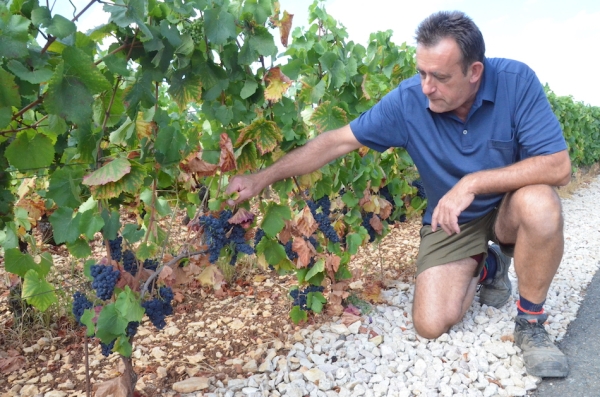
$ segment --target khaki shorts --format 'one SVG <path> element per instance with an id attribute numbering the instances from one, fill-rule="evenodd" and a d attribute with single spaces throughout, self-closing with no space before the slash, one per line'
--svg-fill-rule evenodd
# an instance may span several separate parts
<path id="1" fill-rule="evenodd" d="M 430 225 L 426 225 L 421 228 L 420 233 L 421 240 L 417 260 L 417 276 L 426 269 L 436 266 L 453 262 L 481 254 L 484 254 L 474 274 L 474 278 L 479 275 L 487 257 L 488 247 L 489 240 L 498 244 L 505 255 L 512 257 L 514 254 L 514 245 L 504 245 L 499 242 L 494 232 L 494 227 L 499 208 L 495 208 L 491 212 L 479 218 L 459 226 L 461 231 L 459 234 L 453 234 L 449 236 L 440 228 L 434 233 Z"/>

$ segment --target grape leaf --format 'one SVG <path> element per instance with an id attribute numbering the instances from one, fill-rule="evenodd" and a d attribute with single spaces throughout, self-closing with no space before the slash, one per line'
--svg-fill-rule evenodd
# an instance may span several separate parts
<path id="1" fill-rule="evenodd" d="M 53 228 L 54 241 L 58 244 L 65 242 L 72 243 L 79 237 L 80 233 L 79 229 L 81 216 L 80 212 L 73 216 L 73 209 L 66 207 L 59 207 L 49 218 L 51 224 Z"/>
<path id="2" fill-rule="evenodd" d="M 234 16 L 228 12 L 222 9 L 215 8 L 213 9 L 209 9 L 205 11 L 204 16 L 205 29 L 206 35 L 211 43 L 216 45 L 225 44 L 228 38 L 236 38 L 236 28 Z"/>
<path id="3" fill-rule="evenodd" d="M 121 226 L 119 212 L 114 210 L 110 212 L 106 209 L 104 209 L 101 214 L 105 224 L 102 230 L 104 239 L 111 240 L 115 239 Z"/>
<path id="4" fill-rule="evenodd" d="M 6 72 L 3 68 L 0 68 L 0 108 L 6 107 L 10 109 L 11 106 L 20 107 L 21 103 L 21 97 L 19 93 L 19 88 L 15 81 L 14 76 L 10 73 Z"/>
<path id="5" fill-rule="evenodd" d="M 127 174 L 131 172 L 131 163 L 126 159 L 122 158 L 118 158 L 114 160 L 102 166 L 102 167 L 88 175 L 84 176 L 82 183 L 89 186 L 104 185 L 108 183 L 117 181 Z"/>
<path id="6" fill-rule="evenodd" d="M 239 150 L 239 154 L 237 158 L 238 172 L 242 173 L 242 172 L 250 170 L 256 170 L 258 163 L 258 156 L 255 144 L 251 141 L 247 141 Z"/>
<path id="7" fill-rule="evenodd" d="M 78 124 L 89 124 L 92 114 L 92 107 L 93 97 L 91 93 L 79 79 L 65 74 L 64 60 L 56 68 L 53 76 L 48 83 L 47 93 L 44 105 L 48 113 L 56 115 Z"/>
<path id="8" fill-rule="evenodd" d="M 99 185 L 93 186 L 90 188 L 95 199 L 107 199 L 117 197 L 123 192 L 135 194 L 143 184 L 146 174 L 145 170 L 141 165 L 131 162 L 131 171 L 122 178 L 115 182 L 110 182 L 104 185 Z"/>
<path id="9" fill-rule="evenodd" d="M 91 57 L 81 49 L 73 47 L 66 47 L 61 55 L 65 62 L 65 75 L 74 76 L 78 78 L 93 95 L 103 91 L 107 91 L 111 89 L 111 85 L 93 62 Z"/>
<path id="10" fill-rule="evenodd" d="M 91 309 L 86 309 L 83 314 L 80 320 L 81 323 L 86 326 L 87 329 L 86 334 L 89 338 L 95 335 L 95 324 L 94 319 L 96 316 L 95 309 L 93 308 Z"/>
<path id="11" fill-rule="evenodd" d="M 24 57 L 28 56 L 27 42 L 29 37 L 28 30 L 30 24 L 29 20 L 19 15 L 12 15 L 8 12 L 4 13 L 0 13 L 0 58 L 5 57 L 9 59 L 14 58 Z"/>
<path id="12" fill-rule="evenodd" d="M 179 107 L 180 110 L 185 110 L 192 102 L 201 103 L 202 85 L 199 76 L 192 74 L 188 69 L 175 72 L 170 80 L 168 92 Z"/>
<path id="13" fill-rule="evenodd" d="M 251 96 L 255 93 L 258 87 L 258 83 L 254 80 L 246 80 L 244 86 L 240 92 L 240 96 L 242 99 L 246 99 Z"/>
<path id="14" fill-rule="evenodd" d="M 84 239 L 80 237 L 75 240 L 74 242 L 66 244 L 70 254 L 71 254 L 76 258 L 80 258 L 78 259 L 85 258 L 91 256 L 92 252 L 89 243 Z"/>
<path id="15" fill-rule="evenodd" d="M 325 101 L 314 110 L 311 120 L 316 126 L 319 133 L 343 127 L 348 124 L 348 120 L 346 112 L 342 108 L 335 106 L 329 101 Z"/>
<path id="16" fill-rule="evenodd" d="M 235 156 L 233 152 L 233 148 L 232 143 L 230 137 L 225 133 L 220 134 L 220 140 L 219 145 L 221 149 L 220 159 L 219 166 L 222 172 L 226 172 L 237 169 L 237 166 Z"/>
<path id="17" fill-rule="evenodd" d="M 22 290 L 22 298 L 26 300 L 30 304 L 42 312 L 46 311 L 52 304 L 58 302 L 58 300 L 53 286 L 45 280 L 44 276 L 40 276 L 34 269 L 28 271 L 25 275 Z"/>
<path id="18" fill-rule="evenodd" d="M 61 15 L 57 14 L 54 15 L 50 24 L 47 29 L 47 33 L 56 37 L 62 39 L 77 31 L 76 24 Z"/>
<path id="19" fill-rule="evenodd" d="M 125 289 L 121 292 L 118 295 L 115 305 L 116 310 L 125 318 L 130 321 L 135 321 L 140 322 L 144 315 L 144 310 L 141 306 L 139 300 L 129 286 L 125 286 Z"/>
<path id="20" fill-rule="evenodd" d="M 245 13 L 251 13 L 255 20 L 257 24 L 262 25 L 266 22 L 268 18 L 273 12 L 272 7 L 271 0 L 247 0 L 244 2 L 243 11 Z"/>
<path id="21" fill-rule="evenodd" d="M 55 152 L 53 143 L 49 138 L 44 135 L 31 130 L 19 132 L 16 139 L 6 148 L 5 154 L 10 164 L 21 171 L 32 170 L 48 167 L 53 161 Z"/>
<path id="22" fill-rule="evenodd" d="M 264 78 L 268 85 L 264 92 L 265 99 L 273 102 L 277 102 L 281 99 L 283 95 L 291 85 L 291 80 L 281 72 L 281 70 L 278 66 L 270 69 L 267 73 Z"/>
<path id="23" fill-rule="evenodd" d="M 293 322 L 297 325 L 301 322 L 307 320 L 308 316 L 307 317 L 307 312 L 301 309 L 300 306 L 294 306 L 290 312 L 290 317 Z"/>
<path id="24" fill-rule="evenodd" d="M 26 253 L 21 253 L 19 249 L 14 248 L 5 250 L 4 258 L 6 271 L 24 277 L 26 273 L 30 270 L 37 270 L 38 267 L 33 258 L 30 254 Z"/>
<path id="25" fill-rule="evenodd" d="M 52 21 L 50 10 L 46 6 L 42 6 L 33 10 L 31 14 L 31 20 L 33 24 L 37 27 L 44 26 L 49 26 Z"/>
<path id="26" fill-rule="evenodd" d="M 284 228 L 285 224 L 285 220 L 292 220 L 292 214 L 290 208 L 286 205 L 279 205 L 273 202 L 272 202 L 267 205 L 261 225 L 261 227 L 265 232 L 266 235 L 270 237 L 274 237 Z"/>
<path id="27" fill-rule="evenodd" d="M 262 156 L 274 150 L 283 138 L 281 131 L 275 122 L 261 118 L 241 130 L 235 146 L 239 146 L 244 143 L 250 141 L 254 142 L 257 147 L 260 154 Z"/>
<path id="28" fill-rule="evenodd" d="M 256 247 L 256 252 L 263 255 L 267 263 L 274 266 L 280 264 L 283 260 L 287 259 L 285 249 L 279 242 L 271 240 L 264 237 Z"/>
<path id="29" fill-rule="evenodd" d="M 22 80 L 26 81 L 33 84 L 37 84 L 48 81 L 53 75 L 53 71 L 49 69 L 43 68 L 36 70 L 31 71 L 25 67 L 22 63 L 15 60 L 8 61 L 7 68 Z"/>
<path id="30" fill-rule="evenodd" d="M 128 337 L 121 335 L 115 343 L 114 347 L 114 351 L 124 357 L 130 357 L 132 353 L 132 346 L 130 342 Z M 104 385 L 109 382 L 113 384 L 117 383 L 121 385 L 123 392 L 127 393 L 128 389 L 126 385 L 126 381 L 122 377 L 118 377 L 110 380 L 100 385 Z M 99 393 L 99 390 L 95 390 L 97 395 L 105 395 Z M 110 388 L 109 390 L 114 391 L 114 388 Z M 118 395 L 123 395 L 122 393 Z"/>
<path id="31" fill-rule="evenodd" d="M 161 128 L 158 133 L 155 145 L 156 151 L 156 160 L 162 165 L 169 165 L 177 163 L 181 160 L 181 151 L 184 149 L 187 142 L 185 135 L 179 130 L 168 125 L 166 128 Z"/>
<path id="32" fill-rule="evenodd" d="M 96 335 L 103 343 L 108 344 L 121 335 L 124 335 L 128 323 L 128 319 L 123 317 L 116 308 L 116 303 L 105 305 L 98 317 Z"/>
<path id="33" fill-rule="evenodd" d="M 309 282 L 310 282 L 312 278 L 319 274 L 324 272 L 325 268 L 325 260 L 321 258 L 321 259 L 317 260 L 316 262 L 306 275 L 305 280 Z"/>
<path id="34" fill-rule="evenodd" d="M 290 14 L 286 11 L 284 11 L 283 16 L 280 21 L 279 27 L 280 31 L 280 39 L 283 46 L 286 47 L 288 46 L 288 41 L 289 35 L 292 25 L 293 14 Z"/>
<path id="35" fill-rule="evenodd" d="M 346 236 L 347 249 L 347 253 L 348 252 L 353 255 L 357 253 L 358 249 L 362 244 L 363 238 L 360 234 L 356 233 L 351 233 Z"/>
<path id="36" fill-rule="evenodd" d="M 56 170 L 51 174 L 48 191 L 46 197 L 51 199 L 59 206 L 65 206 L 75 208 L 81 204 L 81 181 L 83 177 L 84 170 L 82 168 L 71 166 L 66 166 Z"/>
<path id="37" fill-rule="evenodd" d="M 80 223 L 81 227 L 81 231 L 88 239 L 92 240 L 95 234 L 101 230 L 104 225 L 104 220 L 97 211 L 93 210 L 89 210 L 81 213 L 81 218 Z"/>

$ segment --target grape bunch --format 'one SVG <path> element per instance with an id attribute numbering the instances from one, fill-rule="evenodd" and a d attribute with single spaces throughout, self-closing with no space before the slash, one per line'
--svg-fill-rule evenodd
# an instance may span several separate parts
<path id="1" fill-rule="evenodd" d="M 262 228 L 258 228 L 255 233 L 254 240 L 254 247 L 256 247 L 260 242 L 265 235 L 265 233 L 263 229 Z"/>
<path id="2" fill-rule="evenodd" d="M 105 357 L 108 357 L 112 352 L 116 339 L 107 344 L 103 344 L 105 343 L 100 342 L 102 353 Z"/>
<path id="3" fill-rule="evenodd" d="M 335 229 L 331 225 L 329 217 L 331 212 L 330 209 L 331 204 L 328 196 L 324 196 L 315 202 L 309 200 L 306 202 L 315 220 L 318 224 L 320 229 L 323 233 L 327 239 L 334 243 L 338 243 L 340 240 Z M 320 207 L 321 212 L 317 212 Z"/>
<path id="4" fill-rule="evenodd" d="M 166 326 L 165 317 L 169 315 L 173 314 L 173 308 L 171 303 L 174 295 L 170 287 L 160 287 L 159 292 L 160 298 L 154 298 L 151 300 L 142 302 L 142 306 L 145 310 L 150 320 L 155 327 L 160 330 Z"/>
<path id="5" fill-rule="evenodd" d="M 73 303 L 72 312 L 77 322 L 82 325 L 81 318 L 84 313 L 85 309 L 90 309 L 93 307 L 93 303 L 87 299 L 86 295 L 78 291 L 73 294 Z"/>
<path id="6" fill-rule="evenodd" d="M 285 245 L 285 251 L 288 258 L 292 261 L 298 258 L 298 254 L 294 251 L 293 251 L 292 247 L 293 245 L 292 240 L 289 240 Z"/>
<path id="7" fill-rule="evenodd" d="M 392 204 L 392 206 L 395 206 L 395 203 L 394 198 L 390 192 L 388 187 L 387 185 L 383 187 L 379 190 L 380 197 L 381 196 L 386 200 Z"/>
<path id="8" fill-rule="evenodd" d="M 91 266 L 91 276 L 93 277 L 92 288 L 96 289 L 96 294 L 99 299 L 106 300 L 110 299 L 112 296 L 114 288 L 120 276 L 120 272 L 109 265 L 100 265 L 96 264 L 96 265 Z"/>
<path id="9" fill-rule="evenodd" d="M 370 223 L 370 219 L 372 218 L 372 214 L 368 213 L 364 215 L 363 216 L 362 221 L 362 225 L 367 231 L 369 235 L 369 242 L 372 242 L 376 239 L 377 233 L 374 229 Z"/>
<path id="10" fill-rule="evenodd" d="M 121 260 L 122 256 L 122 240 L 123 240 L 122 236 L 118 236 L 117 238 L 113 240 L 109 240 L 109 245 L 112 259 L 118 262 Z"/>
<path id="11" fill-rule="evenodd" d="M 139 327 L 139 322 L 135 321 L 131 321 L 133 322 L 129 322 L 126 328 L 126 335 L 127 337 L 131 337 L 135 335 L 137 333 L 138 325 Z"/>
<path id="12" fill-rule="evenodd" d="M 426 199 L 427 197 L 424 187 L 421 180 L 419 179 L 412 181 L 411 184 L 413 187 L 417 188 L 417 197 L 419 197 L 423 199 Z"/>
<path id="13" fill-rule="evenodd" d="M 203 37 L 203 24 L 201 19 L 197 19 L 186 26 L 183 30 L 184 33 L 189 33 L 194 43 L 197 44 L 202 41 Z"/>
<path id="14" fill-rule="evenodd" d="M 143 266 L 144 268 L 149 270 L 156 271 L 157 268 L 159 263 L 158 260 L 154 259 L 146 259 L 143 264 Z"/>
<path id="15" fill-rule="evenodd" d="M 134 253 L 130 250 L 125 250 L 127 251 L 124 251 L 122 256 L 123 262 L 123 268 L 132 275 L 134 276 L 137 274 L 138 268 L 138 264 Z"/>
<path id="16" fill-rule="evenodd" d="M 311 285 L 302 290 L 300 289 L 293 289 L 290 293 L 290 295 L 293 299 L 293 306 L 300 306 L 301 310 L 307 311 L 311 310 L 307 305 L 307 297 L 310 292 L 323 292 L 324 287 Z"/>
<path id="17" fill-rule="evenodd" d="M 203 225 L 207 243 L 209 247 L 209 262 L 214 263 L 218 260 L 222 248 L 229 245 L 232 249 L 232 256 L 230 262 L 231 265 L 235 264 L 238 254 L 242 253 L 250 255 L 256 251 L 245 241 L 245 229 L 241 226 L 237 224 L 231 225 L 228 222 L 232 215 L 231 210 L 225 210 L 220 213 L 218 218 L 210 216 L 201 216 L 199 219 L 200 224 Z"/>

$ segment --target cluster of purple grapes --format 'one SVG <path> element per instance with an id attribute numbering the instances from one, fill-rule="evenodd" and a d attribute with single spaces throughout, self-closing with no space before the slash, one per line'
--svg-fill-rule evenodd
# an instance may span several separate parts
<path id="1" fill-rule="evenodd" d="M 137 333 L 138 325 L 139 327 L 139 322 L 135 321 L 131 322 L 129 322 L 126 328 L 126 336 L 128 337 L 132 337 Z"/>
<path id="2" fill-rule="evenodd" d="M 290 295 L 293 299 L 293 306 L 300 306 L 300 309 L 307 311 L 311 310 L 307 305 L 307 297 L 310 292 L 323 292 L 324 287 L 311 285 L 302 290 L 298 288 L 290 291 Z"/>
<path id="3" fill-rule="evenodd" d="M 424 199 L 428 198 L 427 197 L 422 181 L 419 179 L 412 181 L 411 184 L 413 187 L 417 188 L 417 197 Z"/>
<path id="4" fill-rule="evenodd" d="M 144 268 L 149 270 L 156 271 L 157 268 L 159 264 L 158 260 L 154 259 L 146 259 L 145 261 L 144 259 L 143 266 Z"/>
<path id="5" fill-rule="evenodd" d="M 118 236 L 117 238 L 113 240 L 109 240 L 109 244 L 111 255 L 112 260 L 114 260 L 118 262 L 121 260 L 122 256 L 122 243 L 123 239 L 122 236 Z"/>
<path id="6" fill-rule="evenodd" d="M 335 230 L 331 225 L 329 217 L 331 212 L 330 209 L 331 204 L 328 196 L 324 196 L 315 202 L 309 200 L 306 202 L 315 220 L 319 225 L 319 229 L 323 232 L 324 236 L 332 242 L 336 243 L 340 242 L 339 236 Z M 321 212 L 317 212 L 320 207 Z"/>
<path id="7" fill-rule="evenodd" d="M 100 342 L 102 353 L 103 356 L 108 357 L 112 352 L 112 350 L 116 341 L 116 339 L 107 344 L 103 344 L 105 343 Z"/>
<path id="8" fill-rule="evenodd" d="M 373 242 L 376 238 L 377 237 L 377 233 L 374 229 L 370 223 L 370 219 L 372 218 L 373 214 L 371 213 L 367 213 L 363 215 L 362 221 L 362 225 L 367 231 L 369 235 L 369 242 Z"/>
<path id="9" fill-rule="evenodd" d="M 210 216 L 201 216 L 199 219 L 200 224 L 204 226 L 204 232 L 206 237 L 206 241 L 209 247 L 209 260 L 212 264 L 218 260 L 222 248 L 228 245 L 232 246 L 232 255 L 230 264 L 234 265 L 240 252 L 249 255 L 253 254 L 256 251 L 245 241 L 245 229 L 241 226 L 237 224 L 231 225 L 228 222 L 232 215 L 231 210 L 225 210 L 220 213 L 218 218 Z"/>
<path id="10" fill-rule="evenodd" d="M 160 297 L 156 297 L 151 300 L 142 302 L 141 304 L 152 323 L 158 330 L 162 329 L 166 326 L 165 317 L 169 315 L 173 314 L 172 302 L 174 295 L 170 287 L 161 287 L 159 290 Z"/>
<path id="11" fill-rule="evenodd" d="M 93 306 L 93 302 L 89 301 L 86 295 L 78 291 L 73 294 L 73 299 L 72 312 L 77 322 L 82 326 L 81 318 L 84 313 L 85 309 L 91 309 Z"/>
<path id="12" fill-rule="evenodd" d="M 255 233 L 254 240 L 254 247 L 256 247 L 260 242 L 265 235 L 265 233 L 263 229 L 262 228 L 258 228 Z"/>
<path id="13" fill-rule="evenodd" d="M 288 258 L 289 259 L 292 261 L 298 258 L 298 254 L 292 249 L 293 243 L 291 239 L 285 244 L 285 251 Z"/>
<path id="14" fill-rule="evenodd" d="M 130 250 L 125 250 L 127 251 L 124 251 L 122 256 L 123 262 L 123 266 L 124 270 L 128 272 L 134 276 L 137 274 L 138 268 L 138 264 L 134 253 Z"/>
<path id="15" fill-rule="evenodd" d="M 101 265 L 97 264 L 91 266 L 91 275 L 93 279 L 92 286 L 96 291 L 97 297 L 102 300 L 107 300 L 111 298 L 113 294 L 114 288 L 120 276 L 120 272 L 109 265 Z"/>

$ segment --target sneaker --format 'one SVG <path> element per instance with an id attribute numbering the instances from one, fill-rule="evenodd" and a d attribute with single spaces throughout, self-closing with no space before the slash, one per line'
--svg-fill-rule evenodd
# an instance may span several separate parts
<path id="1" fill-rule="evenodd" d="M 497 260 L 497 270 L 494 278 L 490 280 L 486 280 L 482 283 L 479 295 L 479 300 L 480 304 L 498 308 L 502 307 L 509 299 L 511 295 L 512 287 L 508 274 L 508 270 L 511 263 L 511 259 L 502 253 L 500 247 L 493 243 L 488 249 L 488 255 L 495 255 Z"/>
<path id="2" fill-rule="evenodd" d="M 543 324 L 547 318 L 547 314 L 540 315 L 517 315 L 514 334 L 515 344 L 522 350 L 527 374 L 540 377 L 566 377 L 569 371 L 567 359 L 565 355 L 552 343 L 546 330 Z"/>

